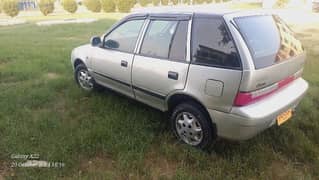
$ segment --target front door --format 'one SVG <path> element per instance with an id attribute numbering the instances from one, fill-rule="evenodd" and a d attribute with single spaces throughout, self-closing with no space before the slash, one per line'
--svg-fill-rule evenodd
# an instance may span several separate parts
<path id="1" fill-rule="evenodd" d="M 144 20 L 128 20 L 117 27 L 105 36 L 101 47 L 95 47 L 91 57 L 92 61 L 92 68 L 95 80 L 100 84 L 120 92 L 133 98 L 133 94 L 131 86 L 131 71 L 135 48 L 138 37 L 143 25 Z"/>

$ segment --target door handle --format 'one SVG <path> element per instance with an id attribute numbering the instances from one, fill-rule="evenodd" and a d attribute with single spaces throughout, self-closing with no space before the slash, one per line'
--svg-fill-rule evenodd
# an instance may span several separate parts
<path id="1" fill-rule="evenodd" d="M 178 73 L 177 72 L 169 71 L 168 73 L 168 77 L 169 79 L 178 80 Z"/>
<path id="2" fill-rule="evenodd" d="M 128 62 L 123 60 L 121 62 L 121 66 L 126 67 L 128 66 Z"/>

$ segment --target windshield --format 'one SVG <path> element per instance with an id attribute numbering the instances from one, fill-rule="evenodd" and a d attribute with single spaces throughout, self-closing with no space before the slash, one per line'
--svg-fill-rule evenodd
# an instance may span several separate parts
<path id="1" fill-rule="evenodd" d="M 302 53 L 303 49 L 300 41 L 295 37 L 294 33 L 279 17 L 275 16 L 267 15 L 261 16 L 252 16 L 235 18 L 235 21 L 238 26 L 240 31 L 248 46 L 253 58 L 256 69 L 264 68 L 284 61 L 289 59 Z"/>

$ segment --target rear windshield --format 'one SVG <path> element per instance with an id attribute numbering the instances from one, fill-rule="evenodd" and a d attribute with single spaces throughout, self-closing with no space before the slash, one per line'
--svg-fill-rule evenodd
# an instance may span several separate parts
<path id="1" fill-rule="evenodd" d="M 264 68 L 287 60 L 302 53 L 303 49 L 301 42 L 296 38 L 293 31 L 277 16 L 270 16 L 264 15 L 262 16 L 252 16 L 235 18 L 235 21 L 238 26 L 241 33 L 246 42 L 253 57 L 254 63 L 256 69 Z"/>

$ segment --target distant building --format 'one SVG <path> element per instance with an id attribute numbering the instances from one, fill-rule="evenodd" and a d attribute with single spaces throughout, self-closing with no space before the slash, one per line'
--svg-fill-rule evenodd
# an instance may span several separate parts
<path id="1" fill-rule="evenodd" d="M 36 0 L 19 0 L 18 7 L 19 5 L 19 10 L 21 11 L 32 10 L 37 9 L 37 4 Z"/>

